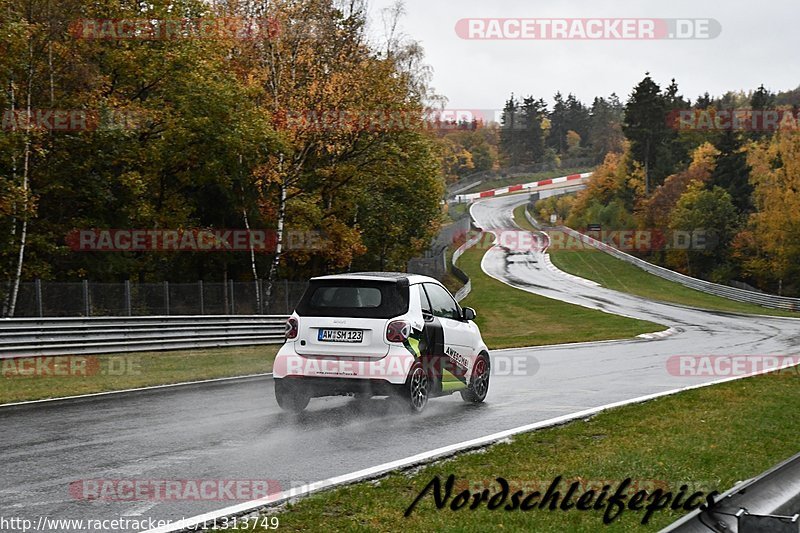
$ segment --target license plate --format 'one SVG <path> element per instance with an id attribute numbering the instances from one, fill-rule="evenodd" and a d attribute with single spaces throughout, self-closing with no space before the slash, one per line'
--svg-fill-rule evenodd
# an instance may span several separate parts
<path id="1" fill-rule="evenodd" d="M 363 331 L 361 330 L 322 329 L 320 329 L 318 333 L 318 341 L 323 342 L 355 343 L 359 343 L 363 342 Z"/>

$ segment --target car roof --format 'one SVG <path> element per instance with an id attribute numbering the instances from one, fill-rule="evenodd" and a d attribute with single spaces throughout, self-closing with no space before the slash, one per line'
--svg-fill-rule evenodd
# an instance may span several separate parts
<path id="1" fill-rule="evenodd" d="M 437 280 L 431 277 L 415 274 L 396 272 L 359 272 L 357 273 L 351 273 L 331 275 L 315 277 L 311 280 L 346 280 L 350 279 L 357 280 L 384 281 L 394 281 L 398 282 L 402 280 L 407 280 L 409 284 L 414 284 L 426 282 L 440 283 Z"/>

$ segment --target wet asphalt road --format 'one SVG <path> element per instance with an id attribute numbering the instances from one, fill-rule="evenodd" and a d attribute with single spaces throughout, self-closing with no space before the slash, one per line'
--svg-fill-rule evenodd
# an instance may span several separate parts
<path id="1" fill-rule="evenodd" d="M 585 284 L 544 268 L 541 254 L 494 249 L 487 254 L 483 267 L 491 275 L 527 291 L 610 312 L 646 319 L 681 331 L 676 335 L 652 342 L 644 339 L 554 347 L 493 351 L 493 356 L 522 364 L 529 370 L 523 375 L 494 375 L 486 404 L 467 407 L 457 395 L 433 400 L 421 416 L 399 414 L 395 403 L 382 399 L 363 401 L 347 398 L 315 399 L 302 416 L 284 415 L 275 404 L 271 379 L 265 378 L 0 409 L 0 452 L 2 456 L 0 502 L 3 517 L 100 519 L 129 518 L 179 519 L 239 503 L 234 501 L 160 501 L 120 502 L 76 499 L 69 491 L 70 483 L 86 479 L 165 480 L 184 479 L 273 480 L 283 489 L 351 472 L 450 444 L 612 402 L 719 379 L 675 376 L 666 370 L 669 356 L 691 354 L 748 354 L 797 355 L 800 350 L 800 320 L 727 315 L 656 303 Z M 472 213 L 484 229 L 512 229 L 511 210 L 527 198 L 513 195 L 484 201 L 475 206 Z"/>

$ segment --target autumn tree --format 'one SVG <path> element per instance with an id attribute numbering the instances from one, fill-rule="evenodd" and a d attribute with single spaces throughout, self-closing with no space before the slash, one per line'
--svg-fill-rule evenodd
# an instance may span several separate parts
<path id="1" fill-rule="evenodd" d="M 626 150 L 623 154 L 609 153 L 602 164 L 593 173 L 589 179 L 586 188 L 578 193 L 567 220 L 567 226 L 583 228 L 590 224 L 602 224 L 608 229 L 632 229 L 636 227 L 636 222 L 633 216 L 633 207 L 643 188 L 643 173 L 636 163 L 631 161 L 630 152 Z M 628 170 L 629 166 L 635 168 L 632 172 Z"/>
<path id="2" fill-rule="evenodd" d="M 650 197 L 642 198 L 637 208 L 637 214 L 643 226 L 649 228 L 659 228 L 664 229 L 668 227 L 672 212 L 681 197 L 693 183 L 707 184 L 715 171 L 719 151 L 709 143 L 705 143 L 696 149 L 692 155 L 692 161 L 687 169 L 667 177 L 662 185 L 658 186 Z"/>
<path id="3" fill-rule="evenodd" d="M 747 154 L 747 162 L 752 169 L 750 177 L 753 188 L 754 212 L 750 215 L 748 225 L 736 239 L 736 255 L 740 260 L 746 272 L 763 288 L 786 294 L 798 294 L 800 288 L 797 281 L 800 277 L 800 131 L 781 130 L 772 138 L 751 146 Z"/>
<path id="4" fill-rule="evenodd" d="M 378 53 L 370 47 L 365 33 L 366 9 L 362 3 L 335 4 L 327 0 L 305 0 L 301 2 L 248 3 L 239 7 L 250 16 L 275 20 L 280 30 L 276 36 L 257 41 L 241 55 L 241 68 L 260 84 L 264 95 L 258 96 L 261 111 L 271 117 L 279 136 L 279 147 L 265 159 L 253 176 L 265 219 L 275 219 L 279 245 L 269 267 L 267 297 L 282 261 L 284 230 L 292 220 L 300 226 L 318 228 L 326 237 L 327 247 L 314 259 L 300 253 L 301 260 L 316 262 L 319 270 L 341 269 L 365 251 L 361 238 L 360 207 L 354 200 L 369 182 L 370 173 L 379 167 L 387 146 L 405 142 L 413 143 L 416 137 L 425 135 L 423 122 L 425 90 L 418 77 L 426 72 L 418 67 L 421 51 L 416 43 L 392 39 L 384 52 Z"/>
<path id="5" fill-rule="evenodd" d="M 724 281 L 731 278 L 731 266 L 728 262 L 730 243 L 740 228 L 741 217 L 739 216 L 729 193 L 720 187 L 706 189 L 701 181 L 695 181 L 689 185 L 686 191 L 682 194 L 670 215 L 669 228 L 686 236 L 683 247 L 669 252 L 667 258 L 668 264 L 692 276 L 709 278 L 713 281 Z"/>
<path id="6" fill-rule="evenodd" d="M 556 223 L 563 223 L 569 216 L 572 208 L 576 201 L 575 194 L 563 194 L 549 197 L 538 201 L 535 205 L 536 218 L 541 222 L 545 224 L 550 224 L 551 215 L 556 215 Z"/>

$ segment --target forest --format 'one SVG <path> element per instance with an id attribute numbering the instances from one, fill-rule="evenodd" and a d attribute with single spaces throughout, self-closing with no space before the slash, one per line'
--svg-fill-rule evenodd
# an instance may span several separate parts
<path id="1" fill-rule="evenodd" d="M 556 169 L 570 161 L 597 168 L 588 188 L 577 195 L 540 202 L 541 213 L 558 213 L 563 222 L 580 230 L 597 223 L 608 229 L 652 228 L 713 231 L 716 247 L 700 251 L 652 251 L 646 259 L 717 282 L 742 281 L 773 293 L 799 294 L 800 247 L 800 133 L 785 123 L 773 128 L 694 127 L 685 123 L 686 112 L 778 110 L 797 117 L 800 89 L 775 93 L 765 88 L 686 99 L 674 79 L 663 88 L 648 75 L 626 96 L 597 96 L 587 105 L 572 93 L 543 97 L 511 95 L 499 111 L 500 120 L 430 124 L 448 102 L 434 90 L 422 46 L 397 29 L 403 6 L 383 11 L 381 38 L 374 37 L 364 0 L 176 1 L 0 0 L 0 281 L 0 297 L 7 315 L 19 282 L 34 280 L 114 282 L 304 280 L 313 275 L 353 270 L 405 270 L 408 260 L 423 253 L 446 220 L 446 186 L 479 172 L 535 163 Z M 257 235 L 262 246 L 197 245 L 179 252 L 149 246 L 88 250 L 76 245 L 77 236 L 126 234 L 184 237 L 202 235 Z"/>

